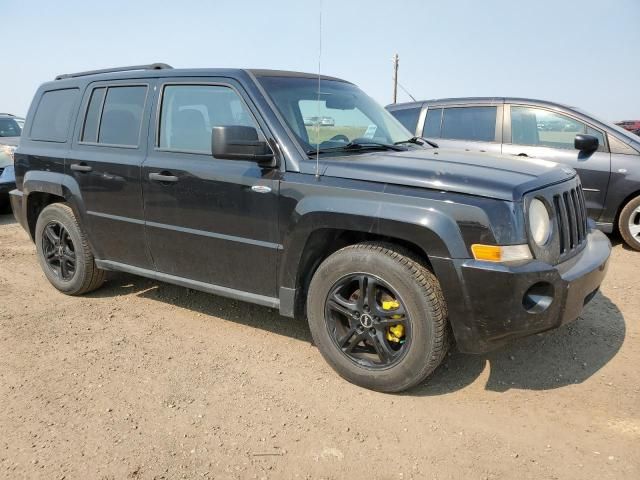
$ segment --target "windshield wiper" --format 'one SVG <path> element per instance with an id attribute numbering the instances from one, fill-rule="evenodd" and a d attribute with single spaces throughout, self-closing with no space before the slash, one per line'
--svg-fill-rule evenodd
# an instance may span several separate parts
<path id="1" fill-rule="evenodd" d="M 399 145 L 408 143 L 420 145 L 424 145 L 425 143 L 429 145 L 434 148 L 439 148 L 438 144 L 427 139 L 423 137 L 414 136 L 414 137 L 404 141 L 396 142 L 395 145 Z"/>
<path id="2" fill-rule="evenodd" d="M 398 144 L 391 144 L 362 139 L 355 139 L 344 145 L 336 147 L 322 148 L 318 150 L 309 150 L 305 153 L 309 155 L 314 155 L 318 152 L 320 153 L 342 151 L 378 150 L 405 151 L 405 148 L 400 147 Z"/>

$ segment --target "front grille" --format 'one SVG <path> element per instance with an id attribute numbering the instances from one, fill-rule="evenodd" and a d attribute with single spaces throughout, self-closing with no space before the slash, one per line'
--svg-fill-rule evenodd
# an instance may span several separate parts
<path id="1" fill-rule="evenodd" d="M 587 216 L 583 191 L 581 185 L 553 196 L 553 202 L 557 223 L 559 242 L 559 250 L 560 256 L 565 256 L 573 250 L 580 247 L 586 239 L 587 233 Z"/>
<path id="2" fill-rule="evenodd" d="M 588 231 L 587 212 L 583 190 L 577 176 L 573 179 L 532 192 L 526 195 L 526 202 L 527 208 L 531 200 L 535 198 L 543 200 L 550 212 L 553 233 L 547 244 L 541 247 L 531 240 L 530 245 L 536 258 L 552 264 L 556 264 L 568 259 L 579 252 L 586 244 Z"/>

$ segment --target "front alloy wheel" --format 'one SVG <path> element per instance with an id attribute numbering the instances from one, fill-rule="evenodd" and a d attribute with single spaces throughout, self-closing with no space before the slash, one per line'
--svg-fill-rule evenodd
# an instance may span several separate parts
<path id="1" fill-rule="evenodd" d="M 621 211 L 618 222 L 618 229 L 623 239 L 628 246 L 635 250 L 640 251 L 640 195 L 627 203 Z"/>
<path id="2" fill-rule="evenodd" d="M 366 274 L 347 275 L 338 281 L 331 290 L 325 304 L 325 317 L 330 335 L 338 348 L 352 361 L 364 367 L 378 369 L 387 368 L 397 363 L 409 347 L 411 328 L 409 316 L 397 292 L 377 276 Z"/>
<path id="3" fill-rule="evenodd" d="M 366 242 L 349 246 L 335 252 L 322 262 L 314 274 L 308 289 L 307 314 L 310 328 L 314 342 L 327 362 L 343 377 L 355 384 L 378 391 L 397 392 L 407 389 L 421 382 L 440 364 L 448 349 L 447 312 L 438 280 L 426 266 L 425 261 L 399 246 L 380 242 Z"/>

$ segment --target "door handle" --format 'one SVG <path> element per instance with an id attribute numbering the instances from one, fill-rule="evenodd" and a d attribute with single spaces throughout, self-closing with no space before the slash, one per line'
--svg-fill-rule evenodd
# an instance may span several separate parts
<path id="1" fill-rule="evenodd" d="M 82 163 L 76 164 L 71 164 L 70 167 L 71 170 L 81 172 L 88 172 L 92 171 L 92 167 L 83 162 Z"/>
<path id="2" fill-rule="evenodd" d="M 153 181 L 172 183 L 178 182 L 178 177 L 170 174 L 169 172 L 162 172 L 160 173 L 149 173 L 149 179 Z"/>
<path id="3" fill-rule="evenodd" d="M 525 153 L 520 153 L 516 156 L 523 157 L 527 157 L 529 156 Z"/>

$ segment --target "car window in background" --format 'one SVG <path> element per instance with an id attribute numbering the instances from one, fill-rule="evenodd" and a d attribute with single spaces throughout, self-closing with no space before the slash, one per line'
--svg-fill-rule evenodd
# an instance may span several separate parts
<path id="1" fill-rule="evenodd" d="M 30 137 L 34 140 L 56 142 L 63 143 L 67 141 L 70 123 L 75 108 L 79 90 L 74 88 L 48 91 L 43 94 L 36 110 L 30 131 Z"/>
<path id="2" fill-rule="evenodd" d="M 21 135 L 22 129 L 17 120 L 13 118 L 0 118 L 0 137 L 17 137 Z"/>
<path id="3" fill-rule="evenodd" d="M 440 138 L 441 127 L 442 119 L 442 108 L 437 108 L 435 109 L 429 108 L 426 117 L 422 136 L 426 138 Z"/>
<path id="4" fill-rule="evenodd" d="M 521 145 L 542 146 L 554 148 L 574 149 L 574 139 L 577 134 L 589 134 L 597 137 L 601 146 L 604 146 L 604 138 L 601 132 L 592 128 L 581 122 L 564 115 L 539 108 L 518 106 L 511 106 L 511 121 L 512 143 Z"/>
<path id="5" fill-rule="evenodd" d="M 421 107 L 414 107 L 416 108 L 411 108 L 399 110 L 392 110 L 391 113 L 409 132 L 414 133 L 417 125 L 421 110 Z"/>
<path id="6" fill-rule="evenodd" d="M 224 86 L 202 85 L 169 85 L 164 88 L 161 111 L 159 147 L 163 149 L 211 154 L 211 132 L 213 127 L 234 125 L 257 127 L 256 123 L 240 96 L 232 88 Z"/>
<path id="7" fill-rule="evenodd" d="M 491 142 L 495 141 L 495 133 L 497 109 L 495 106 L 479 106 L 477 107 L 457 107 L 445 108 L 443 112 L 441 134 L 441 138 L 446 139 L 478 141 Z"/>
<path id="8" fill-rule="evenodd" d="M 100 122 L 98 137 L 98 143 L 111 145 L 138 146 L 142 116 L 144 108 L 147 90 L 147 86 L 120 86 L 108 88 L 107 90 Z"/>

